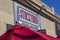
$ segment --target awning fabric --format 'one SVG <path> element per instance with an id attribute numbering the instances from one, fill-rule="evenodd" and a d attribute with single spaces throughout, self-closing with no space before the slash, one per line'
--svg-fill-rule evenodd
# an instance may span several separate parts
<path id="1" fill-rule="evenodd" d="M 14 25 L 16 26 L 12 26 L 14 27 L 10 29 L 4 34 L 0 37 L 0 40 L 59 40 L 55 38 L 45 34 L 40 32 L 35 31 L 26 27 L 19 25 Z"/>
<path id="2" fill-rule="evenodd" d="M 60 35 L 59 35 L 55 38 L 60 39 Z"/>

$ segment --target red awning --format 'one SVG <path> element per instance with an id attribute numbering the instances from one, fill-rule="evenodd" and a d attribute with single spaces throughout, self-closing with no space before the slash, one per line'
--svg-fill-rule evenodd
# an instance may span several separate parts
<path id="1" fill-rule="evenodd" d="M 12 26 L 14 27 L 9 30 L 4 34 L 0 37 L 0 40 L 58 40 L 56 38 L 52 37 L 40 32 L 34 31 L 30 29 L 20 25 L 14 25 L 16 26 Z"/>
<path id="2" fill-rule="evenodd" d="M 55 38 L 60 39 L 60 35 L 59 35 Z"/>

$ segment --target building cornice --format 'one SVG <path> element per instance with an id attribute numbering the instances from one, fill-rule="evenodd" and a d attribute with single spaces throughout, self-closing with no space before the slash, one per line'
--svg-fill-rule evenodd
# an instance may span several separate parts
<path id="1" fill-rule="evenodd" d="M 29 0 L 15 0 L 17 2 L 21 4 L 24 4 L 22 5 L 32 10 L 33 11 L 34 11 L 39 14 L 53 21 L 60 23 L 60 18 L 50 12 L 45 9 L 43 5 L 38 5 L 41 3 L 37 4 L 35 1 Z M 13 0 L 13 1 L 14 1 L 14 0 Z"/>

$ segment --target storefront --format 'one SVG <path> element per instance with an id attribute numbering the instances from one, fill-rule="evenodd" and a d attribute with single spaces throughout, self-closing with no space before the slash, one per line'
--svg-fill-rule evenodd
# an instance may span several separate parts
<path id="1" fill-rule="evenodd" d="M 52 9 L 48 7 L 45 7 L 47 6 L 42 3 L 43 2 L 40 3 L 39 1 L 35 0 L 28 0 L 30 1 L 26 0 L 28 1 L 20 0 L 12 0 L 14 1 L 10 0 L 0 0 L 0 14 L 1 12 L 0 17 L 0 35 L 1 35 L 6 32 L 6 30 L 11 28 L 12 26 L 16 24 L 16 21 L 20 24 L 29 28 L 34 29 L 32 30 L 37 30 L 42 31 L 49 35 L 56 37 L 55 23 L 56 21 L 58 23 L 59 18 L 57 17 L 53 14 L 52 13 L 51 9 L 52 11 Z"/>

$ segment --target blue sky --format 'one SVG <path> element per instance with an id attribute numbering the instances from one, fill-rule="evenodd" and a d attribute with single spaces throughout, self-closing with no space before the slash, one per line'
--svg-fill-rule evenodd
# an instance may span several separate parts
<path id="1" fill-rule="evenodd" d="M 60 0 L 40 0 L 49 6 L 52 7 L 53 6 L 55 10 L 55 11 L 59 16 L 60 14 Z"/>

